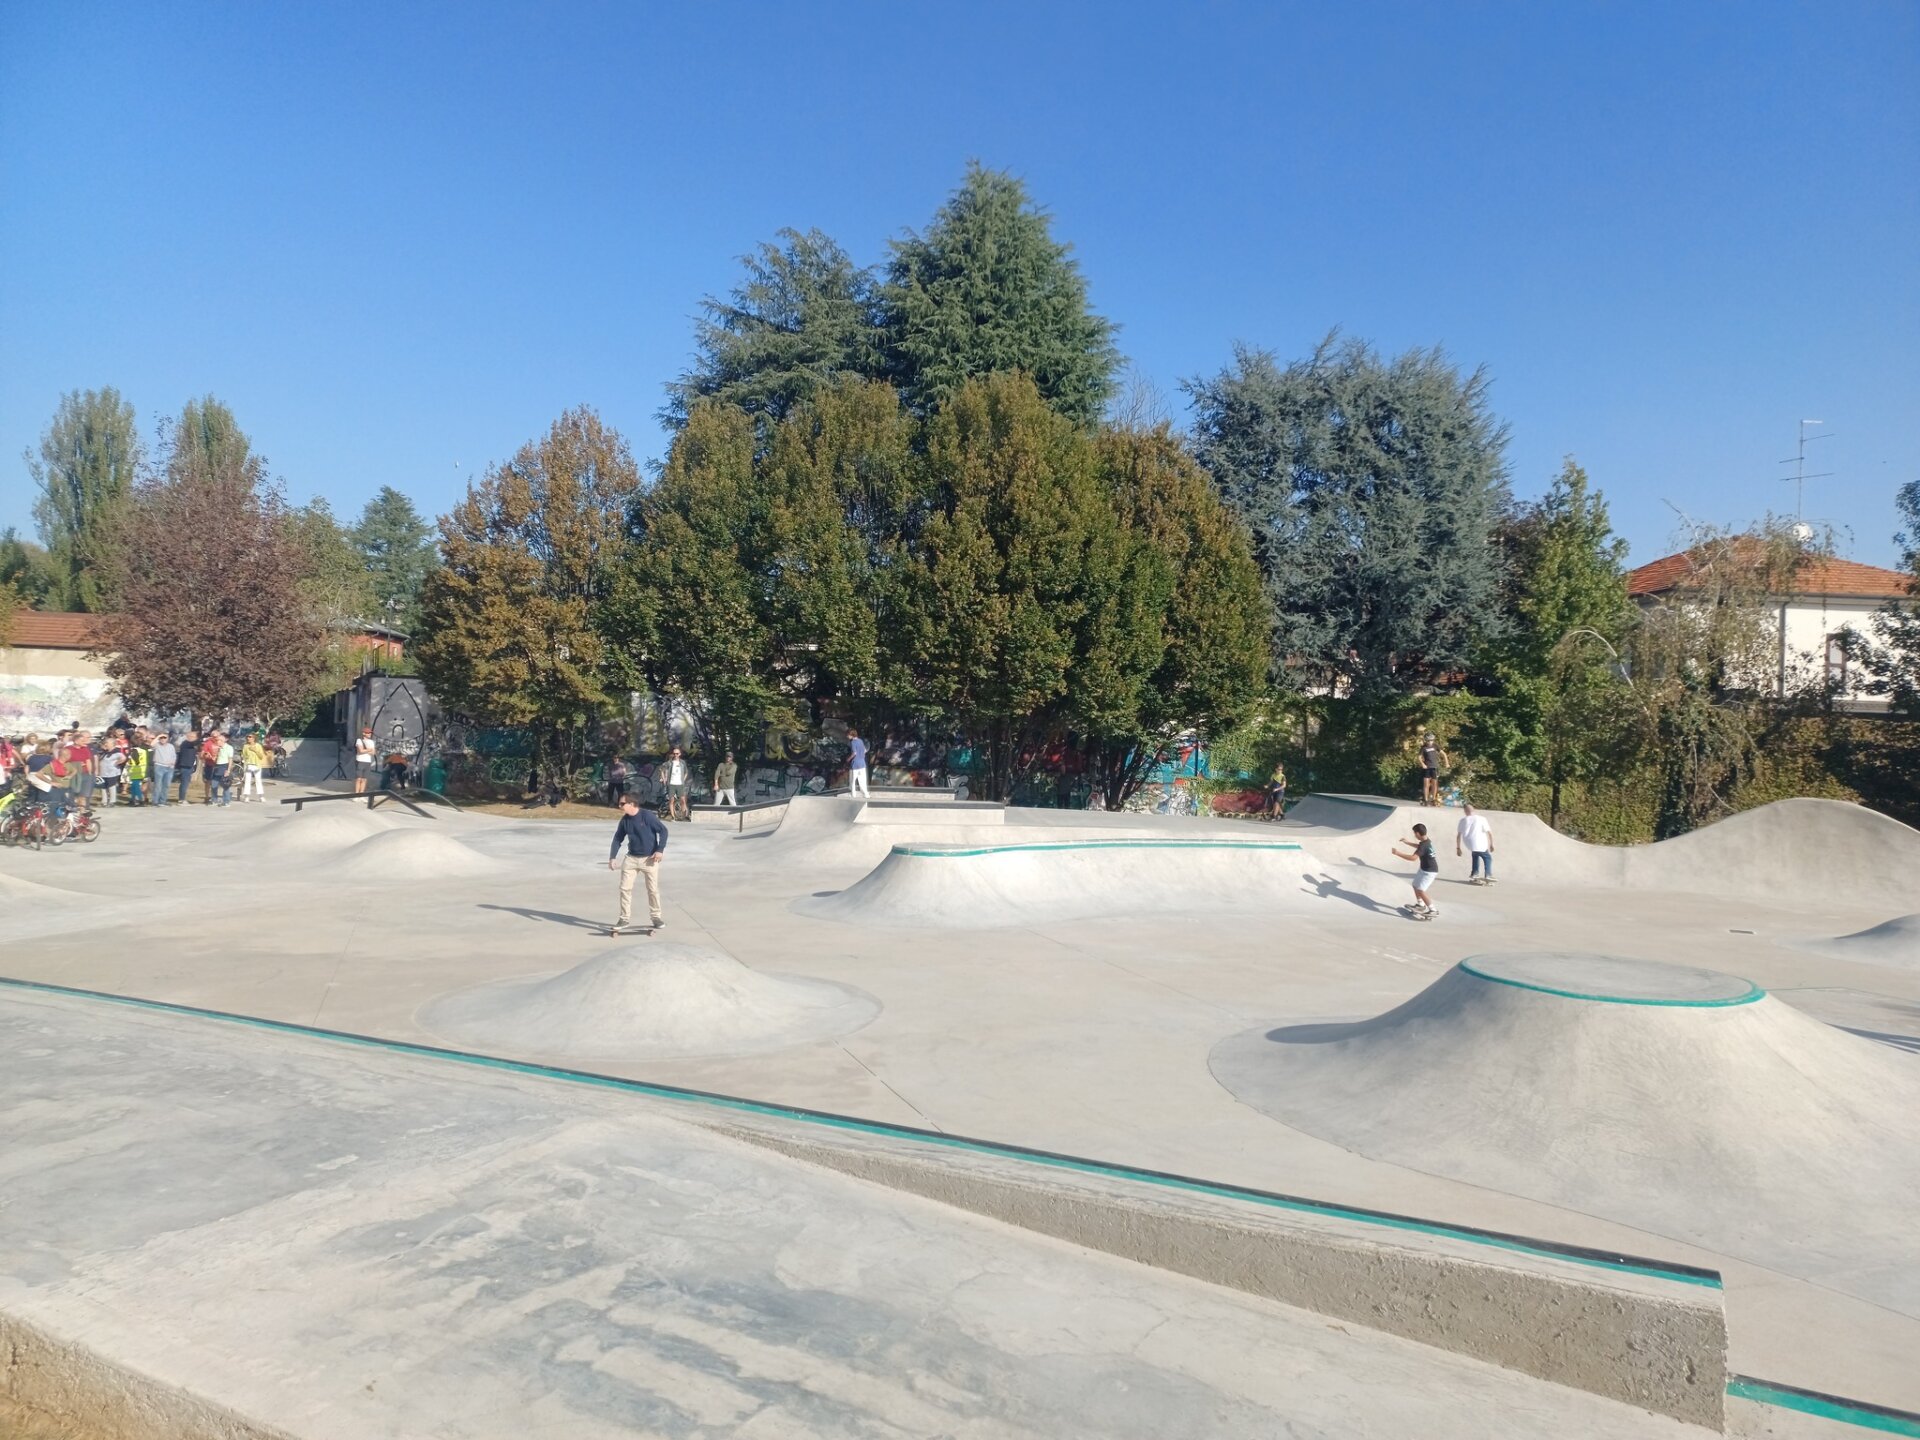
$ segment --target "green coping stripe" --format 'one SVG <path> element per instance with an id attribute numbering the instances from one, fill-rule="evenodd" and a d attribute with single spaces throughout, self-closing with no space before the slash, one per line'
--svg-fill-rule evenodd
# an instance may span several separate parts
<path id="1" fill-rule="evenodd" d="M 1298 842 L 1179 840 L 1092 840 L 1075 842 L 1040 842 L 972 847 L 942 847 L 923 842 L 895 844 L 891 853 L 921 858 L 960 858 L 1007 853 L 1027 853 L 1041 851 L 1143 849 L 1248 850 L 1298 852 L 1303 848 Z"/>
<path id="2" fill-rule="evenodd" d="M 1735 1374 L 1729 1381 L 1725 1391 L 1729 1397 L 1802 1413 L 1881 1433 L 1920 1438 L 1920 1414 L 1848 1399 Z"/>
<path id="3" fill-rule="evenodd" d="M 1740 995 L 1723 998 L 1681 999 L 1622 996 L 1584 992 L 1542 984 L 1518 980 L 1486 972 L 1477 968 L 1469 961 L 1459 961 L 1459 969 L 1482 980 L 1519 989 L 1596 1003 L 1685 1008 L 1722 1008 L 1753 1003 L 1765 997 L 1767 992 L 1747 981 L 1748 990 Z"/>
<path id="4" fill-rule="evenodd" d="M 1584 1265 L 1617 1274 L 1632 1274 L 1714 1290 L 1723 1288 L 1719 1272 L 1704 1268 L 1309 1199 L 1110 1162 L 711 1092 L 227 1012 L 181 1004 L 0 976 L 0 987 L 119 1005 L 446 1062 L 732 1111 L 905 1142 L 935 1146 L 1204 1196 L 1469 1243 L 1537 1258 Z"/>

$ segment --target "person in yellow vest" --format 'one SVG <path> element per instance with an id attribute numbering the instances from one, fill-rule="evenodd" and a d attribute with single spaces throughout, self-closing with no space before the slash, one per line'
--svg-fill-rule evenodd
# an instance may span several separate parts
<path id="1" fill-rule="evenodd" d="M 263 772 L 268 760 L 267 752 L 261 741 L 259 730 L 250 731 L 242 747 L 240 758 L 244 773 L 242 793 L 242 804 L 252 798 L 263 804 L 265 799 L 264 791 Z"/>
<path id="2" fill-rule="evenodd" d="M 124 773 L 129 791 L 129 803 L 136 806 L 146 802 L 146 783 L 149 766 L 149 752 L 143 744 L 133 743 L 127 748 Z"/>

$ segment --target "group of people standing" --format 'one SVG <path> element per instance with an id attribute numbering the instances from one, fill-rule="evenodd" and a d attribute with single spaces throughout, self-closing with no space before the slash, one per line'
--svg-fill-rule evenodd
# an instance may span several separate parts
<path id="1" fill-rule="evenodd" d="M 155 806 L 188 803 L 195 772 L 201 778 L 201 804 L 223 806 L 232 803 L 237 783 L 241 801 L 265 802 L 264 777 L 280 747 L 280 737 L 256 727 L 230 732 L 217 728 L 192 727 L 181 733 L 135 725 L 113 727 L 98 737 L 82 727 L 69 727 L 44 740 L 35 733 L 14 739 L 0 737 L 0 787 L 19 785 L 45 799 L 72 806 Z"/>

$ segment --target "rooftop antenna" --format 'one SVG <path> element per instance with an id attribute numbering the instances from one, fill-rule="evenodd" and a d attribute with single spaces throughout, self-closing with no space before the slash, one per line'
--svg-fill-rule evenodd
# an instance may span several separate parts
<path id="1" fill-rule="evenodd" d="M 1830 432 L 1810 437 L 1807 432 L 1809 426 L 1824 425 L 1823 421 L 1816 419 L 1802 419 L 1799 423 L 1799 436 L 1796 456 L 1783 459 L 1780 464 L 1792 464 L 1796 466 L 1796 472 L 1793 478 L 1796 488 L 1796 522 L 1803 522 L 1804 502 L 1804 481 L 1809 478 L 1830 478 L 1834 472 L 1818 472 L 1809 476 L 1804 469 L 1806 446 L 1811 442 L 1835 437 Z"/>

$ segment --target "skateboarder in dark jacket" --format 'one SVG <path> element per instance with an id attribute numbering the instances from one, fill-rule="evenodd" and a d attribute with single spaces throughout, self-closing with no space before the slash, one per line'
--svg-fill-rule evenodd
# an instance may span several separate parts
<path id="1" fill-rule="evenodd" d="M 618 919 L 611 928 L 611 935 L 619 935 L 629 924 L 633 889 L 636 876 L 644 877 L 650 912 L 651 928 L 658 930 L 663 924 L 658 876 L 658 870 L 668 839 L 667 829 L 653 812 L 642 809 L 636 795 L 625 794 L 620 797 L 621 819 L 614 834 L 608 866 L 621 872 Z M 623 861 L 620 852 L 624 842 L 628 852 Z"/>

